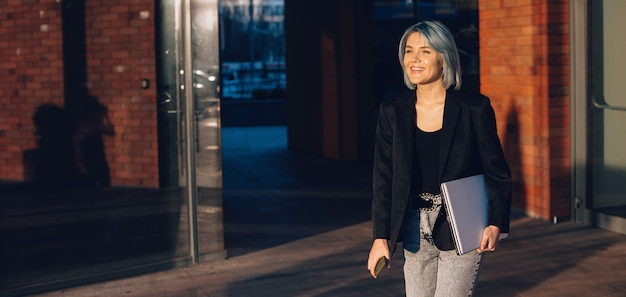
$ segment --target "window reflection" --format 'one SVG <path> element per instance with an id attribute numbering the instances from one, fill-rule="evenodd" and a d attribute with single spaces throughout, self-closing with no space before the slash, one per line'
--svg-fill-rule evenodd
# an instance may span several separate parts
<path id="1" fill-rule="evenodd" d="M 222 96 L 223 100 L 278 99 L 284 99 L 286 86 L 284 38 L 283 21 L 284 5 L 282 0 L 222 0 L 221 5 L 220 17 L 221 27 L 221 34 Z"/>

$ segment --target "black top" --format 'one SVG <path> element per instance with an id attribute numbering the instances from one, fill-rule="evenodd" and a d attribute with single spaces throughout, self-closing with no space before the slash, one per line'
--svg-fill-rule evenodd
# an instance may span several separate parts
<path id="1" fill-rule="evenodd" d="M 423 193 L 440 194 L 439 167 L 439 154 L 441 135 L 441 129 L 433 132 L 426 132 L 416 127 L 415 131 L 415 150 L 416 154 L 414 167 L 413 182 L 414 186 L 412 191 L 414 194 Z"/>
<path id="2" fill-rule="evenodd" d="M 511 173 L 507 163 L 497 134 L 495 114 L 488 98 L 484 95 L 448 89 L 446 95 L 439 148 L 439 164 L 438 173 L 434 172 L 441 182 L 448 181 L 481 173 L 485 173 L 485 182 L 490 193 L 489 210 L 489 224 L 500 227 L 501 232 L 509 232 L 512 189 Z M 372 183 L 372 238 L 387 238 L 390 251 L 393 256 L 399 242 L 405 214 L 409 208 L 411 194 L 412 177 L 421 173 L 418 169 L 413 169 L 413 160 L 416 155 L 416 142 L 413 140 L 416 134 L 415 90 L 406 90 L 382 101 L 378 111 L 373 158 Z M 437 238 L 441 237 L 445 240 L 448 236 L 439 236 L 437 231 L 445 231 L 447 224 L 434 224 L 433 229 L 433 238 L 437 245 Z"/>

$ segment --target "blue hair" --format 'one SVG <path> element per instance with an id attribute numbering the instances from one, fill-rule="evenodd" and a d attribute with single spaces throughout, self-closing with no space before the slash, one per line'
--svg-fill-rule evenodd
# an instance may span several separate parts
<path id="1" fill-rule="evenodd" d="M 428 45 L 442 56 L 444 64 L 444 68 L 442 77 L 444 88 L 447 89 L 454 86 L 454 89 L 459 90 L 462 84 L 461 75 L 460 61 L 457 47 L 453 36 L 449 29 L 441 23 L 437 21 L 423 21 L 409 27 L 403 34 L 399 44 L 398 54 L 399 60 L 403 70 L 404 76 L 404 83 L 410 89 L 414 90 L 417 86 L 410 81 L 404 70 L 404 60 L 406 44 L 407 40 L 412 33 L 420 33 L 425 39 Z"/>

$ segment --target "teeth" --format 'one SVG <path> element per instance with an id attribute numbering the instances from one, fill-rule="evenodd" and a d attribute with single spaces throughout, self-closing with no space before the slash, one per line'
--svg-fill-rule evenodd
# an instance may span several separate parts
<path id="1" fill-rule="evenodd" d="M 418 67 L 411 67 L 411 70 L 420 71 L 424 70 L 426 68 Z"/>

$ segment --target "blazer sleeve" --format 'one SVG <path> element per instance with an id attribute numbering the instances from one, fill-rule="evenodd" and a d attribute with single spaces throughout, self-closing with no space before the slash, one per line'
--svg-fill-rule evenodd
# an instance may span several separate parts
<path id="1" fill-rule="evenodd" d="M 496 123 L 495 114 L 488 98 L 485 99 L 479 110 L 479 116 L 476 125 L 478 151 L 480 155 L 485 180 L 489 195 L 489 214 L 488 223 L 499 227 L 502 233 L 509 233 L 509 227 L 512 190 L 512 182 L 510 170 L 504 155 L 501 143 L 498 137 Z"/>
<path id="2" fill-rule="evenodd" d="M 389 120 L 393 118 L 391 114 L 393 108 L 389 103 L 384 101 L 380 104 L 375 137 L 373 163 L 373 194 L 372 207 L 373 237 L 390 239 L 391 219 L 392 180 L 393 174 L 392 156 L 393 148 L 393 127 Z"/>

